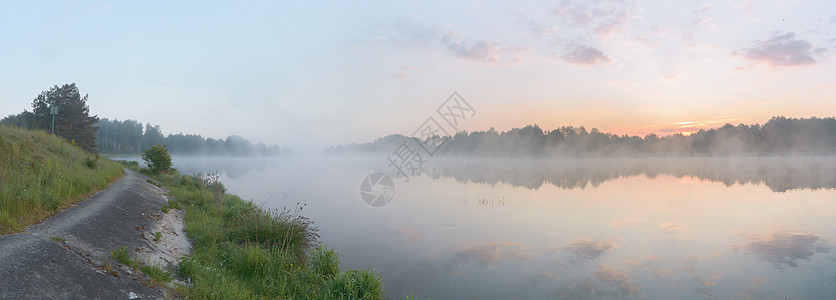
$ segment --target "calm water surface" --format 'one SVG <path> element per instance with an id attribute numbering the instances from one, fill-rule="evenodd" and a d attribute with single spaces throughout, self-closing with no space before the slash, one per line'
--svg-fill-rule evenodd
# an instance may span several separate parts
<path id="1" fill-rule="evenodd" d="M 375 268 L 382 277 L 389 297 L 411 294 L 438 299 L 582 299 L 595 298 L 704 299 L 824 299 L 836 296 L 836 158 L 785 158 L 653 160 L 514 161 L 494 162 L 476 160 L 434 161 L 423 167 L 424 172 L 409 179 L 395 178 L 394 199 L 383 207 L 369 207 L 360 197 L 361 180 L 374 171 L 395 174 L 387 169 L 385 157 L 362 160 L 342 158 L 211 158 L 175 157 L 173 165 L 183 173 L 218 171 L 230 192 L 270 208 L 294 207 L 298 202 L 306 205 L 302 211 L 320 228 L 321 240 L 344 255 L 344 266 Z"/>

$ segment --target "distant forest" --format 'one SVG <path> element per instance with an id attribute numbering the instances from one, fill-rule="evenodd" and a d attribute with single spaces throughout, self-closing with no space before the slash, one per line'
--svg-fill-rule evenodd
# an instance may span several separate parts
<path id="1" fill-rule="evenodd" d="M 175 154 L 198 155 L 225 155 L 248 156 L 269 156 L 278 155 L 282 152 L 278 145 L 267 145 L 263 143 L 253 143 L 237 135 L 233 135 L 223 139 L 204 138 L 200 135 L 177 133 L 166 136 L 162 134 L 160 126 L 153 126 L 149 123 L 144 125 L 134 120 L 126 120 L 122 121 L 103 118 L 95 125 L 98 129 L 96 135 L 99 152 L 110 154 L 138 154 L 154 145 L 161 144 L 166 145 L 170 153 Z"/>
<path id="2" fill-rule="evenodd" d="M 246 156 L 270 156 L 279 155 L 282 151 L 278 145 L 267 145 L 263 143 L 253 143 L 248 140 L 236 135 L 229 136 L 225 139 L 204 138 L 199 135 L 179 133 L 175 134 L 163 135 L 160 126 L 154 126 L 131 120 L 120 121 L 103 118 L 94 123 L 92 127 L 95 132 L 95 140 L 93 144 L 99 153 L 110 154 L 139 154 L 143 151 L 157 144 L 165 144 L 171 154 L 192 155 L 223 155 Z M 34 114 L 25 111 L 19 114 L 8 116 L 0 120 L 0 124 L 30 129 L 41 129 L 45 126 L 36 126 Z"/>
<path id="3" fill-rule="evenodd" d="M 233 135 L 223 139 L 204 138 L 200 135 L 180 134 L 164 136 L 161 132 L 160 126 L 145 125 L 132 119 L 123 121 L 103 119 L 89 115 L 88 94 L 82 96 L 75 83 L 61 85 L 56 85 L 49 89 L 40 93 L 32 102 L 32 110 L 10 115 L 0 119 L 0 124 L 27 129 L 47 130 L 88 151 L 109 154 L 139 154 L 157 144 L 165 144 L 171 154 L 204 155 L 265 156 L 279 155 L 282 150 L 276 145 L 255 144 L 239 136 Z"/>
<path id="4" fill-rule="evenodd" d="M 728 124 L 719 128 L 699 131 L 690 135 L 677 134 L 661 137 L 651 133 L 643 137 L 604 133 L 594 128 L 588 132 L 584 127 L 565 126 L 546 132 L 535 124 L 499 133 L 494 130 L 457 133 L 439 148 L 436 156 L 503 157 L 612 157 L 697 156 L 779 155 L 809 155 L 836 154 L 836 118 L 788 118 L 778 115 L 762 125 L 758 124 L 749 125 L 741 124 L 736 126 Z M 334 146 L 325 149 L 326 154 L 391 153 L 409 137 L 396 134 L 380 138 L 371 143 Z"/>

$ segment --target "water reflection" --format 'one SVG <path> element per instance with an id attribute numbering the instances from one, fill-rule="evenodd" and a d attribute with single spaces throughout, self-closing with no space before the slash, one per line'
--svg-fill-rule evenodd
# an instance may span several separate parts
<path id="1" fill-rule="evenodd" d="M 461 183 L 474 182 L 494 185 L 504 183 L 536 190 L 545 185 L 551 185 L 566 189 L 584 188 L 588 186 L 595 187 L 604 182 L 622 177 L 634 176 L 643 174 L 650 178 L 663 174 L 679 177 L 689 176 L 730 185 L 751 183 L 756 184 L 764 184 L 777 193 L 795 189 L 836 189 L 836 156 L 809 156 L 807 157 L 751 157 L 729 158 L 681 158 L 587 159 L 565 160 L 510 160 L 492 161 L 475 159 L 443 160 L 434 160 L 433 165 L 424 169 L 425 173 L 433 178 L 452 178 Z"/>
<path id="2" fill-rule="evenodd" d="M 241 178 L 253 172 L 262 172 L 268 168 L 274 168 L 281 165 L 282 160 L 275 157 L 225 157 L 177 156 L 173 156 L 172 161 L 173 167 L 181 173 L 190 175 L 216 172 L 223 177 L 233 179 Z M 143 167 L 145 165 L 140 156 L 113 156 L 112 159 L 119 160 L 136 161 Z"/>
<path id="3" fill-rule="evenodd" d="M 531 260 L 532 256 L 528 254 L 525 248 L 522 244 L 511 242 L 505 242 L 501 243 L 494 243 L 468 248 L 455 253 L 446 266 L 448 273 L 453 276 L 463 275 L 463 273 L 455 270 L 462 268 L 466 264 L 472 262 L 483 268 L 490 268 L 498 263 L 511 262 L 522 260 Z"/>
<path id="4" fill-rule="evenodd" d="M 570 259 L 572 263 L 576 264 L 584 262 L 589 262 L 601 256 L 606 252 L 616 247 L 616 244 L 608 240 L 599 241 L 587 240 L 580 240 L 572 242 L 569 246 L 562 248 L 573 256 Z"/>
<path id="5" fill-rule="evenodd" d="M 220 172 L 228 190 L 271 208 L 293 206 L 296 202 L 307 203 L 306 212 L 319 228 L 323 241 L 344 255 L 344 266 L 376 269 L 383 278 L 389 299 L 411 294 L 434 299 L 700 299 L 826 298 L 836 294 L 836 253 L 829 242 L 836 239 L 836 182 L 836 166 L 832 157 L 657 160 L 504 161 L 494 162 L 471 160 L 449 161 L 435 160 L 424 168 L 426 173 L 411 177 L 410 182 L 397 181 L 397 196 L 385 207 L 370 207 L 360 198 L 359 183 L 372 171 L 386 171 L 385 159 L 373 158 L 369 160 L 264 158 L 258 159 L 175 159 L 175 167 L 188 172 Z"/>
<path id="6" fill-rule="evenodd" d="M 788 267 L 798 267 L 801 260 L 809 260 L 814 255 L 818 253 L 829 253 L 830 249 L 828 245 L 820 241 L 820 237 L 812 234 L 788 233 L 775 233 L 767 235 L 750 235 L 748 243 L 737 247 L 737 249 L 743 250 L 758 257 L 760 260 L 772 263 L 778 269 L 782 270 Z"/>

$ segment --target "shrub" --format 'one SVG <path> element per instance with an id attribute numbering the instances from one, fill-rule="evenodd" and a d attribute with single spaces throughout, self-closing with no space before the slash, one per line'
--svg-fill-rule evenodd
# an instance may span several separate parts
<path id="1" fill-rule="evenodd" d="M 364 269 L 362 270 L 351 270 L 337 274 L 337 276 L 333 277 L 325 284 L 330 298 L 337 299 L 356 299 L 371 300 L 382 299 L 384 292 L 382 288 L 381 277 L 372 270 Z"/>
<path id="2" fill-rule="evenodd" d="M 319 276 L 327 278 L 331 278 L 338 275 L 340 272 L 339 266 L 340 262 L 340 254 L 324 246 L 320 246 L 312 255 L 310 266 L 313 271 Z"/>
<path id="3" fill-rule="evenodd" d="M 91 169 L 95 169 L 97 166 L 99 158 L 98 154 L 94 154 L 96 155 L 93 158 L 89 157 L 85 158 L 84 161 L 84 165 Z"/>
<path id="4" fill-rule="evenodd" d="M 156 174 L 164 173 L 170 170 L 172 164 L 171 157 L 168 152 L 166 146 L 158 144 L 146 150 L 142 156 L 143 161 L 144 160 L 150 171 Z"/>
<path id="5" fill-rule="evenodd" d="M 301 205 L 294 211 L 287 209 L 280 210 L 276 209 L 265 211 L 251 204 L 251 207 L 232 219 L 230 224 L 227 224 L 227 234 L 230 241 L 240 244 L 248 242 L 254 242 L 267 249 L 277 248 L 288 253 L 303 263 L 307 263 L 307 255 L 318 247 L 318 229 L 309 218 L 300 215 Z"/>

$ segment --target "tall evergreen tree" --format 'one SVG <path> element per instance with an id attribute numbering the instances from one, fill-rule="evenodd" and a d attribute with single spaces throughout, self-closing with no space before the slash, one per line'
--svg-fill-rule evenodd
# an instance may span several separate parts
<path id="1" fill-rule="evenodd" d="M 88 99 L 88 95 L 81 96 L 78 89 L 74 83 L 70 84 L 66 84 L 60 87 L 56 85 L 47 91 L 42 92 L 32 102 L 33 114 L 31 119 L 32 127 L 50 130 L 52 127 L 53 117 L 50 112 L 50 107 L 58 106 L 58 113 L 55 117 L 55 134 L 75 143 L 75 144 L 88 151 L 93 152 L 96 150 L 96 132 L 97 128 L 93 126 L 99 121 L 98 116 L 89 116 L 89 108 L 86 103 Z"/>

